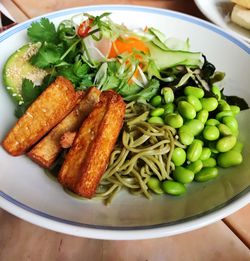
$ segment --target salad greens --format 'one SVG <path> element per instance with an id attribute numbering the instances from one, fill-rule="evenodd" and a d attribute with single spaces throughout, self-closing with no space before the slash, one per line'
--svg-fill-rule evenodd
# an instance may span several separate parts
<path id="1" fill-rule="evenodd" d="M 95 86 L 101 90 L 113 89 L 122 95 L 125 101 L 137 100 L 142 103 L 148 103 L 151 98 L 161 91 L 161 87 L 171 87 L 176 93 L 187 85 L 191 85 L 202 88 L 212 97 L 211 87 L 214 83 L 223 79 L 224 74 L 216 71 L 214 65 L 207 61 L 206 57 L 199 52 L 189 52 L 190 46 L 189 39 L 184 41 L 174 38 L 168 38 L 156 28 L 147 28 L 139 30 L 129 30 L 126 26 L 114 23 L 109 17 L 110 13 L 104 13 L 99 16 L 93 16 L 89 14 L 82 14 L 63 21 L 57 27 L 46 17 L 37 22 L 33 22 L 26 32 L 31 43 L 40 43 L 39 50 L 28 60 L 32 65 L 46 71 L 47 75 L 39 86 L 34 84 L 31 80 L 23 79 L 21 95 L 23 100 L 17 107 L 16 115 L 20 117 L 31 103 L 55 77 L 62 75 L 71 81 L 77 90 L 84 90 L 91 86 Z M 239 105 L 243 109 L 249 108 L 244 100 L 237 97 L 228 97 L 226 101 Z"/>

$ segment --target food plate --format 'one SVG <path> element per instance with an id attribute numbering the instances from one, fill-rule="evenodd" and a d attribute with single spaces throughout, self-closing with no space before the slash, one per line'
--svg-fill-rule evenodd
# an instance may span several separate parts
<path id="1" fill-rule="evenodd" d="M 104 239 L 139 239 L 159 237 L 172 235 L 198 228 L 216 221 L 232 213 L 247 204 L 250 200 L 250 177 L 249 173 L 250 163 L 247 158 L 250 153 L 250 142 L 247 136 L 250 128 L 249 116 L 250 110 L 240 112 L 238 119 L 240 126 L 240 139 L 245 145 L 243 156 L 245 160 L 240 166 L 222 171 L 220 176 L 215 180 L 207 183 L 190 185 L 188 192 L 182 197 L 156 196 L 151 200 L 130 195 L 125 191 L 119 194 L 109 206 L 105 206 L 102 202 L 94 200 L 78 200 L 66 194 L 58 183 L 45 175 L 44 170 L 29 160 L 26 156 L 12 157 L 0 147 L 0 206 L 11 213 L 34 224 L 60 232 L 84 237 Z M 224 84 L 227 94 L 234 94 L 245 98 L 250 104 L 250 88 L 249 90 L 250 75 L 246 72 L 246 68 L 250 68 L 250 62 L 249 58 L 250 50 L 246 44 L 214 25 L 196 18 L 176 12 L 166 10 L 136 6 L 107 5 L 105 6 L 90 6 L 64 10 L 44 15 L 55 23 L 79 13 L 86 12 L 96 15 L 105 12 L 112 12 L 111 18 L 118 23 L 124 23 L 129 27 L 143 27 L 147 25 L 157 28 L 167 35 L 184 39 L 189 38 L 192 50 L 202 51 L 219 70 L 226 73 Z M 0 35 L 1 62 L 0 69 L 2 71 L 4 63 L 11 53 L 27 41 L 26 30 L 32 22 L 40 19 L 39 17 L 18 25 Z M 1 87 L 0 102 L 0 139 L 2 140 L 6 133 L 16 120 L 13 114 L 14 106 L 2 85 Z"/>
<path id="2" fill-rule="evenodd" d="M 216 24 L 229 31 L 236 36 L 250 43 L 250 31 L 241 27 L 234 23 L 230 21 L 230 15 L 234 5 L 235 4 L 229 1 L 231 0 L 213 0 L 207 1 L 199 0 L 195 0 L 195 2 L 198 7 L 206 17 Z"/>

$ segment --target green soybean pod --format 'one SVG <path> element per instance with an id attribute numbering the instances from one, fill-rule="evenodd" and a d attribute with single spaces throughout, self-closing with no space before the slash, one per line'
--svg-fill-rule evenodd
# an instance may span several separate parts
<path id="1" fill-rule="evenodd" d="M 233 132 L 238 130 L 238 123 L 236 119 L 234 118 L 236 117 L 231 116 L 227 116 L 222 118 L 222 123 L 223 123 L 229 127 Z"/>
<path id="2" fill-rule="evenodd" d="M 220 135 L 219 129 L 215 126 L 206 126 L 203 131 L 203 135 L 204 139 L 208 140 L 209 141 L 213 141 L 218 139 Z"/>
<path id="3" fill-rule="evenodd" d="M 232 149 L 232 150 L 222 153 L 219 153 L 218 157 L 217 158 L 217 163 L 219 167 L 226 168 L 234 166 L 241 164 L 243 160 L 242 155 L 239 151 L 235 150 Z"/>
<path id="4" fill-rule="evenodd" d="M 210 118 L 210 120 L 209 118 L 205 124 L 206 125 L 213 126 L 215 126 L 221 123 L 216 119 L 212 118 Z"/>
<path id="5" fill-rule="evenodd" d="M 195 108 L 196 112 L 200 111 L 202 108 L 202 106 L 200 101 L 197 97 L 192 95 L 188 95 L 187 98 L 187 102 L 188 102 Z"/>
<path id="6" fill-rule="evenodd" d="M 217 99 L 213 97 L 208 97 L 210 98 L 203 98 L 200 100 L 202 105 L 202 108 L 208 111 L 209 112 L 213 111 L 217 108 L 218 104 L 218 103 Z"/>
<path id="7" fill-rule="evenodd" d="M 177 166 L 174 171 L 173 174 L 174 179 L 179 182 L 184 184 L 191 183 L 193 181 L 194 177 L 194 173 L 190 170 L 180 166 Z"/>
<path id="8" fill-rule="evenodd" d="M 195 109 L 191 104 L 186 101 L 179 101 L 178 104 L 178 110 L 181 115 L 186 119 L 194 119 L 196 115 L 196 113 Z"/>
<path id="9" fill-rule="evenodd" d="M 227 110 L 231 110 L 230 105 L 224 100 L 220 100 L 218 103 L 218 110 L 221 111 Z"/>
<path id="10" fill-rule="evenodd" d="M 206 167 L 202 168 L 198 173 L 197 172 L 194 178 L 195 181 L 200 182 L 205 182 L 213 179 L 217 177 L 218 175 L 218 169 L 214 167 Z"/>
<path id="11" fill-rule="evenodd" d="M 171 113 L 173 113 L 175 109 L 175 107 L 174 103 L 170 103 L 166 104 L 163 106 L 164 110 L 164 115 Z"/>
<path id="12" fill-rule="evenodd" d="M 216 118 L 219 122 L 223 117 L 230 116 L 234 116 L 233 112 L 230 110 L 224 110 L 216 114 Z"/>
<path id="13" fill-rule="evenodd" d="M 204 127 L 204 125 L 200 120 L 196 119 L 191 119 L 193 120 L 189 120 L 185 122 L 184 126 L 186 126 L 186 130 L 189 129 L 189 132 L 193 134 L 195 136 L 201 133 Z"/>
<path id="14" fill-rule="evenodd" d="M 147 185 L 151 190 L 157 194 L 163 194 L 164 192 L 161 187 L 161 183 L 159 179 L 155 177 L 150 177 L 147 183 Z"/>
<path id="15" fill-rule="evenodd" d="M 233 135 L 230 135 L 223 137 L 218 140 L 216 144 L 216 149 L 220 152 L 226 152 L 232 149 L 235 145 L 237 141 L 237 138 Z"/>
<path id="16" fill-rule="evenodd" d="M 209 158 L 210 158 L 211 154 L 211 152 L 210 148 L 206 147 L 203 147 L 202 150 L 202 152 L 199 159 L 201 160 L 205 160 Z"/>
<path id="17" fill-rule="evenodd" d="M 178 135 L 179 133 L 180 142 L 185 145 L 189 145 L 193 142 L 194 138 L 194 137 L 190 132 L 180 131 L 180 130 L 183 126 L 179 129 L 179 131 Z"/>
<path id="18" fill-rule="evenodd" d="M 244 147 L 243 143 L 239 141 L 237 141 L 235 145 L 232 149 L 233 150 L 235 150 L 241 153 L 243 151 L 243 147 Z"/>
<path id="19" fill-rule="evenodd" d="M 165 124 L 166 124 L 174 128 L 180 128 L 183 124 L 183 119 L 180 114 L 174 113 L 169 113 L 171 114 L 167 114 L 164 119 Z"/>
<path id="20" fill-rule="evenodd" d="M 215 159 L 211 157 L 212 158 L 205 159 L 207 160 L 202 160 L 203 166 L 204 167 L 215 167 L 217 164 Z"/>
<path id="21" fill-rule="evenodd" d="M 204 90 L 200 88 L 191 86 L 187 86 L 186 88 L 185 86 L 184 93 L 187 97 L 187 95 L 192 95 L 198 98 L 199 99 L 203 97 L 204 95 Z"/>
<path id="22" fill-rule="evenodd" d="M 150 115 L 154 117 L 158 117 L 163 115 L 165 111 L 164 108 L 159 107 L 157 108 L 156 108 L 152 110 L 151 109 Z"/>
<path id="23" fill-rule="evenodd" d="M 162 97 L 159 95 L 155 95 L 157 96 L 152 97 L 150 101 L 150 104 L 155 107 L 159 107 L 157 106 L 161 105 L 162 101 Z"/>
<path id="24" fill-rule="evenodd" d="M 213 85 L 211 90 L 214 95 L 215 93 L 217 100 L 221 100 L 221 92 L 219 88 L 215 85 Z"/>
<path id="25" fill-rule="evenodd" d="M 194 162 L 191 162 L 186 168 L 190 170 L 195 174 L 200 171 L 203 167 L 203 164 L 201 160 L 200 159 Z"/>
<path id="26" fill-rule="evenodd" d="M 160 117 L 150 117 L 148 120 L 149 123 L 154 124 L 159 124 L 164 125 L 164 122 L 162 118 Z"/>
<path id="27" fill-rule="evenodd" d="M 234 115 L 236 115 L 240 113 L 240 107 L 235 105 L 230 105 L 230 108 Z"/>
<path id="28" fill-rule="evenodd" d="M 181 183 L 175 181 L 169 180 L 162 182 L 162 189 L 163 189 L 165 193 L 175 196 L 178 196 L 184 194 L 186 191 L 186 186 Z"/>
<path id="29" fill-rule="evenodd" d="M 233 134 L 230 128 L 226 125 L 222 123 L 221 123 L 217 126 L 219 130 L 221 135 L 224 136 L 232 135 Z"/>
<path id="30" fill-rule="evenodd" d="M 172 160 L 172 162 L 176 165 L 174 166 L 179 166 L 183 165 L 186 159 L 186 153 L 184 149 L 177 147 L 176 147 L 173 152 L 171 160 Z"/>
<path id="31" fill-rule="evenodd" d="M 169 87 L 164 87 L 163 89 L 162 87 L 161 94 L 163 95 L 165 103 L 169 103 L 174 101 L 174 94 L 173 90 Z"/>
<path id="32" fill-rule="evenodd" d="M 204 110 L 199 111 L 197 114 L 196 119 L 200 120 L 204 125 L 206 122 L 207 122 L 209 114 L 208 111 L 203 109 Z"/>
<path id="33" fill-rule="evenodd" d="M 187 159 L 192 162 L 193 162 L 199 159 L 200 156 L 202 152 L 202 148 L 203 144 L 201 140 L 195 139 L 194 140 L 191 145 L 190 144 L 187 150 Z"/>

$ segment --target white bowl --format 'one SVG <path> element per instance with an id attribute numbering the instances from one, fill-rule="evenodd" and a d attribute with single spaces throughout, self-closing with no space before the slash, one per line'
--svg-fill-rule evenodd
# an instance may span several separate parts
<path id="1" fill-rule="evenodd" d="M 58 183 L 50 179 L 39 166 L 29 160 L 26 156 L 11 157 L 0 147 L 0 206 L 11 213 L 30 222 L 46 228 L 65 233 L 85 237 L 105 239 L 138 239 L 168 236 L 198 228 L 218 220 L 241 208 L 250 201 L 249 187 L 250 183 L 250 162 L 248 158 L 250 154 L 250 142 L 247 138 L 250 127 L 250 110 L 240 112 L 239 120 L 240 132 L 240 140 L 244 142 L 244 162 L 240 166 L 221 171 L 219 177 L 215 180 L 207 183 L 190 185 L 186 194 L 180 197 L 162 196 L 156 196 L 150 201 L 142 197 L 132 196 L 125 192 L 120 193 L 114 200 L 110 206 L 104 206 L 102 202 L 90 200 L 77 200 L 66 194 Z M 164 32 L 168 36 L 173 36 L 183 39 L 189 38 L 193 50 L 203 52 L 212 63 L 216 65 L 217 70 L 226 72 L 226 78 L 224 84 L 227 94 L 233 94 L 243 97 L 250 103 L 250 72 L 249 46 L 217 27 L 209 23 L 187 15 L 167 10 L 158 9 L 135 6 L 121 6 L 93 6 L 70 9 L 44 15 L 56 23 L 77 13 L 86 12 L 97 14 L 107 11 L 112 12 L 112 19 L 119 23 L 123 22 L 130 27 L 136 27 L 153 26 Z M 1 60 L 0 64 L 1 70 L 5 61 L 11 53 L 27 41 L 26 30 L 32 21 L 38 21 L 39 17 L 18 25 L 0 35 Z M 1 87 L 0 98 L 0 141 L 16 120 L 14 116 L 14 106 L 3 87 Z"/>

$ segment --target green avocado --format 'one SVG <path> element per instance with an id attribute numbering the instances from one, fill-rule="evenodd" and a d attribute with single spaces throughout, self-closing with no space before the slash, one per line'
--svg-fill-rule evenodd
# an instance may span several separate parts
<path id="1" fill-rule="evenodd" d="M 3 70 L 3 83 L 6 89 L 14 101 L 14 102 L 18 104 L 22 104 L 23 100 L 22 95 L 22 83 L 24 78 L 30 79 L 32 81 L 36 84 L 39 84 L 47 74 L 47 71 L 34 66 L 29 63 L 29 59 L 36 54 L 40 46 L 40 43 L 30 43 L 23 46 L 12 54 L 8 59 L 5 64 Z"/>

